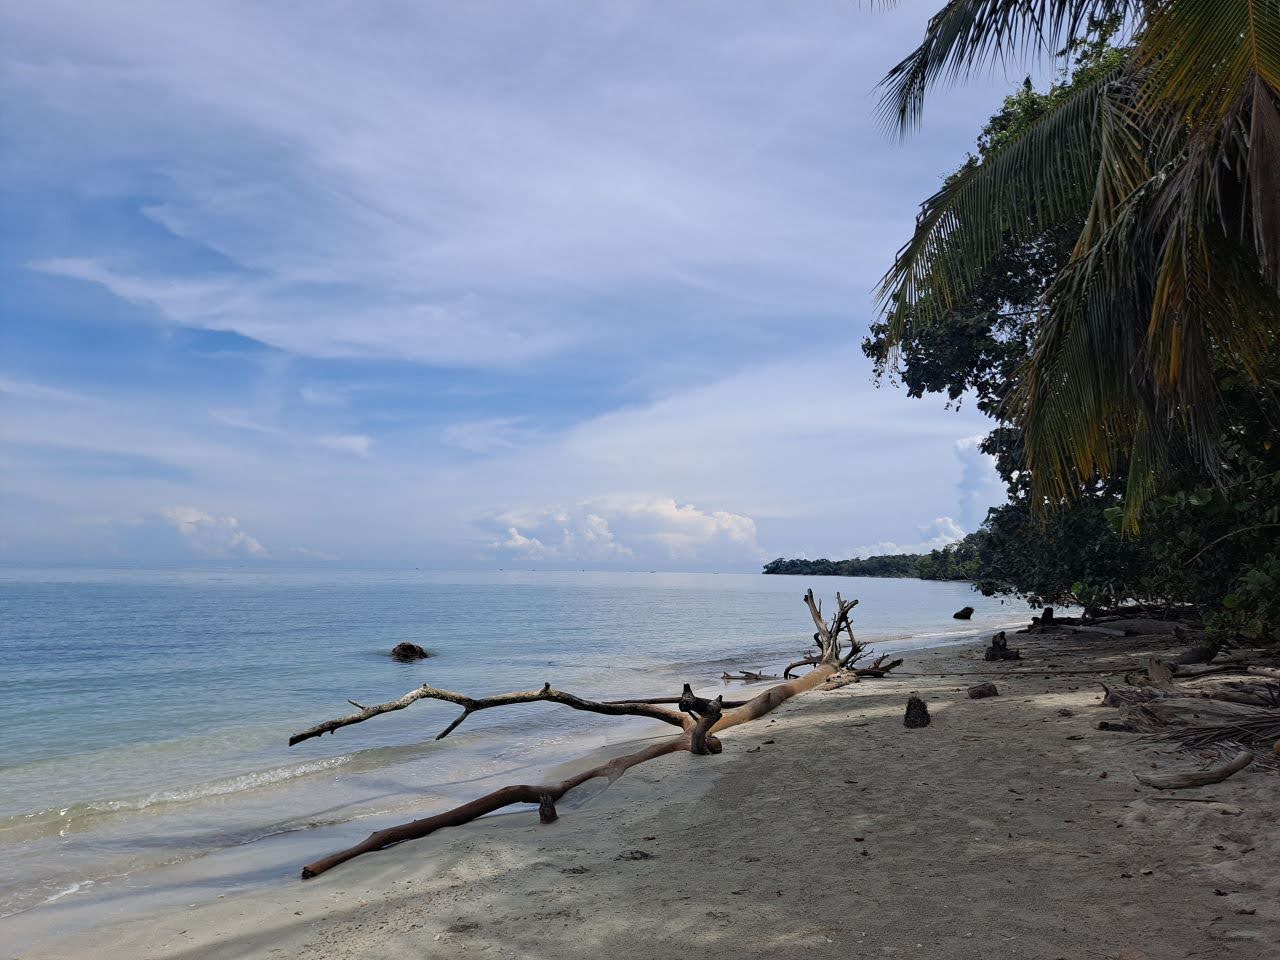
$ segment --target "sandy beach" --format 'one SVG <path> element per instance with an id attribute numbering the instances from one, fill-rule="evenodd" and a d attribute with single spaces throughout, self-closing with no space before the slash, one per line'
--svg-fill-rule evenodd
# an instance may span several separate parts
<path id="1" fill-rule="evenodd" d="M 1116 712 L 1100 705 L 1102 680 L 1138 665 L 1144 656 L 1178 648 L 1172 636 L 1112 638 L 1016 636 L 1023 661 L 984 664 L 979 643 L 912 652 L 899 676 L 799 696 L 766 719 L 729 731 L 717 758 L 674 754 L 635 768 L 609 789 L 541 827 L 532 811 L 494 817 L 357 859 L 311 881 L 288 880 L 195 905 L 156 907 L 16 954 L 24 960 L 111 958 L 389 958 L 465 956 L 537 958 L 699 956 L 1021 958 L 1240 958 L 1280 958 L 1280 811 L 1275 802 L 1275 772 L 1255 765 L 1225 782 L 1196 790 L 1161 792 L 1136 784 L 1133 771 L 1185 769 L 1205 762 L 1165 744 L 1096 729 Z M 911 690 L 928 701 L 933 720 L 926 729 L 905 730 L 901 712 Z M 1000 697 L 970 701 L 965 687 L 986 678 L 998 683 Z M 281 851 L 303 858 L 325 854 L 304 836 Z"/>

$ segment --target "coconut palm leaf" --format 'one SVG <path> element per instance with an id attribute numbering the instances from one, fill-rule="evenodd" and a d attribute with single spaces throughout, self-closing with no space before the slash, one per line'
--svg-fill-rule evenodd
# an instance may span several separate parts
<path id="1" fill-rule="evenodd" d="M 881 84 L 884 91 L 879 109 L 883 120 L 904 134 L 919 123 L 928 89 L 940 80 L 958 80 L 986 66 L 1019 54 L 1027 58 L 1060 50 L 1088 36 L 1097 22 L 1132 16 L 1144 5 L 1138 0 L 950 0 L 929 22 L 922 43 L 890 71 Z"/>
<path id="2" fill-rule="evenodd" d="M 1280 327 L 1280 0 L 1150 0 L 1140 3 L 1075 0 L 952 0 L 930 22 L 923 44 L 887 76 L 884 108 L 903 129 L 915 121 L 928 86 L 1017 51 L 1036 52 L 1089 33 L 1097 16 L 1130 16 L 1134 36 L 1123 65 L 1080 86 L 1017 139 L 969 166 L 922 206 L 913 237 L 900 251 L 880 290 L 892 337 L 904 335 L 908 323 L 931 323 L 959 302 L 1002 243 L 1051 225 L 1084 221 L 1074 252 L 1044 297 L 1035 347 L 1008 402 L 1008 413 L 1021 428 L 1027 468 L 1042 501 L 1070 496 L 1095 479 L 1129 469 L 1128 519 L 1132 525 L 1159 469 L 1173 451 L 1192 454 L 1214 474 L 1220 468 L 1216 356 L 1255 376 Z"/>

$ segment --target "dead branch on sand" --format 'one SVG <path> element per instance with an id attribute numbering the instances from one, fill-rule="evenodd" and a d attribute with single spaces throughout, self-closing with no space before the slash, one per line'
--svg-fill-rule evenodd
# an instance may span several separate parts
<path id="1" fill-rule="evenodd" d="M 686 751 L 695 755 L 716 755 L 722 749 L 717 732 L 763 717 L 788 699 L 847 675 L 850 681 L 883 676 L 903 661 L 880 658 L 868 668 L 855 669 L 851 666 L 869 652 L 856 641 L 848 616 L 858 600 L 845 601 L 837 593 L 837 610 L 827 622 L 810 589 L 803 598 L 818 631 L 814 635 L 817 653 L 787 668 L 785 682 L 772 686 L 749 700 L 730 703 L 719 697 L 712 700 L 696 696 L 688 683 L 679 698 L 659 697 L 620 701 L 596 701 L 558 690 L 547 683 L 540 689 L 476 698 L 426 684 L 395 700 L 359 709 L 357 713 L 322 722 L 289 738 L 290 746 L 404 708 L 424 699 L 446 701 L 462 708 L 462 712 L 435 737 L 442 740 L 474 712 L 517 704 L 546 702 L 607 716 L 641 716 L 679 727 L 680 733 L 637 752 L 617 757 L 554 784 L 506 786 L 451 810 L 375 832 L 360 843 L 305 866 L 301 877 L 308 879 L 362 854 L 428 835 L 442 828 L 461 825 L 513 804 L 537 804 L 542 824 L 557 820 L 556 803 L 574 788 L 598 778 L 610 784 L 635 765 L 675 752 Z M 791 678 L 791 671 L 806 663 L 814 668 L 802 676 Z"/>

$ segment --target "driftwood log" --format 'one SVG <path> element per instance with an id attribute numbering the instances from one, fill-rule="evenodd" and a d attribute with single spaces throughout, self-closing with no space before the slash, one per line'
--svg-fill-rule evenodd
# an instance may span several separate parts
<path id="1" fill-rule="evenodd" d="M 760 672 L 744 670 L 737 674 L 732 674 L 728 672 L 722 673 L 721 679 L 727 681 L 760 682 L 770 680 L 776 680 L 781 678 L 775 675 L 768 675 Z"/>
<path id="2" fill-rule="evenodd" d="M 404 708 L 424 699 L 442 700 L 461 707 L 461 713 L 435 737 L 442 740 L 474 712 L 517 704 L 545 702 L 603 715 L 648 717 L 679 728 L 680 733 L 637 752 L 617 757 L 554 784 L 513 784 L 441 813 L 375 832 L 360 843 L 309 864 L 301 871 L 306 880 L 362 854 L 428 835 L 442 828 L 461 825 L 514 804 L 536 804 L 543 824 L 557 820 L 556 803 L 569 791 L 592 780 L 603 779 L 607 786 L 633 766 L 679 751 L 704 756 L 721 752 L 718 732 L 763 717 L 788 699 L 820 686 L 845 671 L 881 677 L 903 661 L 881 658 L 864 671 L 853 671 L 851 666 L 868 652 L 855 638 L 848 617 L 857 600 L 845 601 L 837 594 L 837 610 L 828 622 L 810 589 L 803 598 L 816 627 L 817 653 L 803 662 L 814 666 L 808 673 L 768 688 L 749 700 L 729 704 L 721 696 L 711 700 L 697 696 L 687 683 L 679 698 L 661 697 L 619 701 L 595 701 L 552 688 L 549 682 L 540 689 L 476 698 L 426 684 L 395 700 L 373 706 L 359 706 L 358 712 L 319 723 L 289 738 L 290 746 Z"/>
<path id="3" fill-rule="evenodd" d="M 1135 778 L 1144 785 L 1165 790 L 1195 788 L 1215 784 L 1225 780 L 1249 766 L 1254 760 L 1253 752 L 1246 750 L 1242 750 L 1226 763 L 1200 771 L 1157 776 L 1146 776 L 1135 773 Z"/>

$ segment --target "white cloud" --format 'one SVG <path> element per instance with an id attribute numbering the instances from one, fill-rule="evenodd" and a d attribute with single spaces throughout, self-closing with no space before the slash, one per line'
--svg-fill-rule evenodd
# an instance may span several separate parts
<path id="1" fill-rule="evenodd" d="M 961 474 L 957 483 L 960 515 L 966 526 L 975 529 L 984 521 L 988 510 L 991 506 L 1004 500 L 1006 495 L 1006 486 L 996 471 L 995 458 L 983 453 L 980 447 L 986 434 L 976 434 L 958 439 L 955 444 L 955 454 L 961 465 Z"/>
<path id="2" fill-rule="evenodd" d="M 963 538 L 967 533 L 950 517 L 943 516 L 918 527 L 920 539 L 910 542 L 882 541 L 872 544 L 853 547 L 838 559 L 857 557 L 862 558 L 881 555 L 927 553 L 933 550 L 942 548 Z"/>
<path id="3" fill-rule="evenodd" d="M 268 557 L 268 551 L 259 541 L 240 528 L 239 519 L 230 515 L 213 515 L 192 507 L 177 506 L 164 509 L 160 512 L 162 517 L 187 540 L 191 547 L 201 553 L 221 557 L 243 556 L 252 557 Z"/>
<path id="4" fill-rule="evenodd" d="M 490 544 L 495 550 L 534 560 L 565 562 L 672 564 L 736 564 L 758 561 L 764 554 L 757 541 L 755 523 L 750 517 L 721 510 L 706 511 L 691 504 L 681 504 L 671 497 L 638 495 L 601 496 L 570 506 L 551 506 L 503 514 L 495 520 L 505 526 L 505 537 Z"/>

